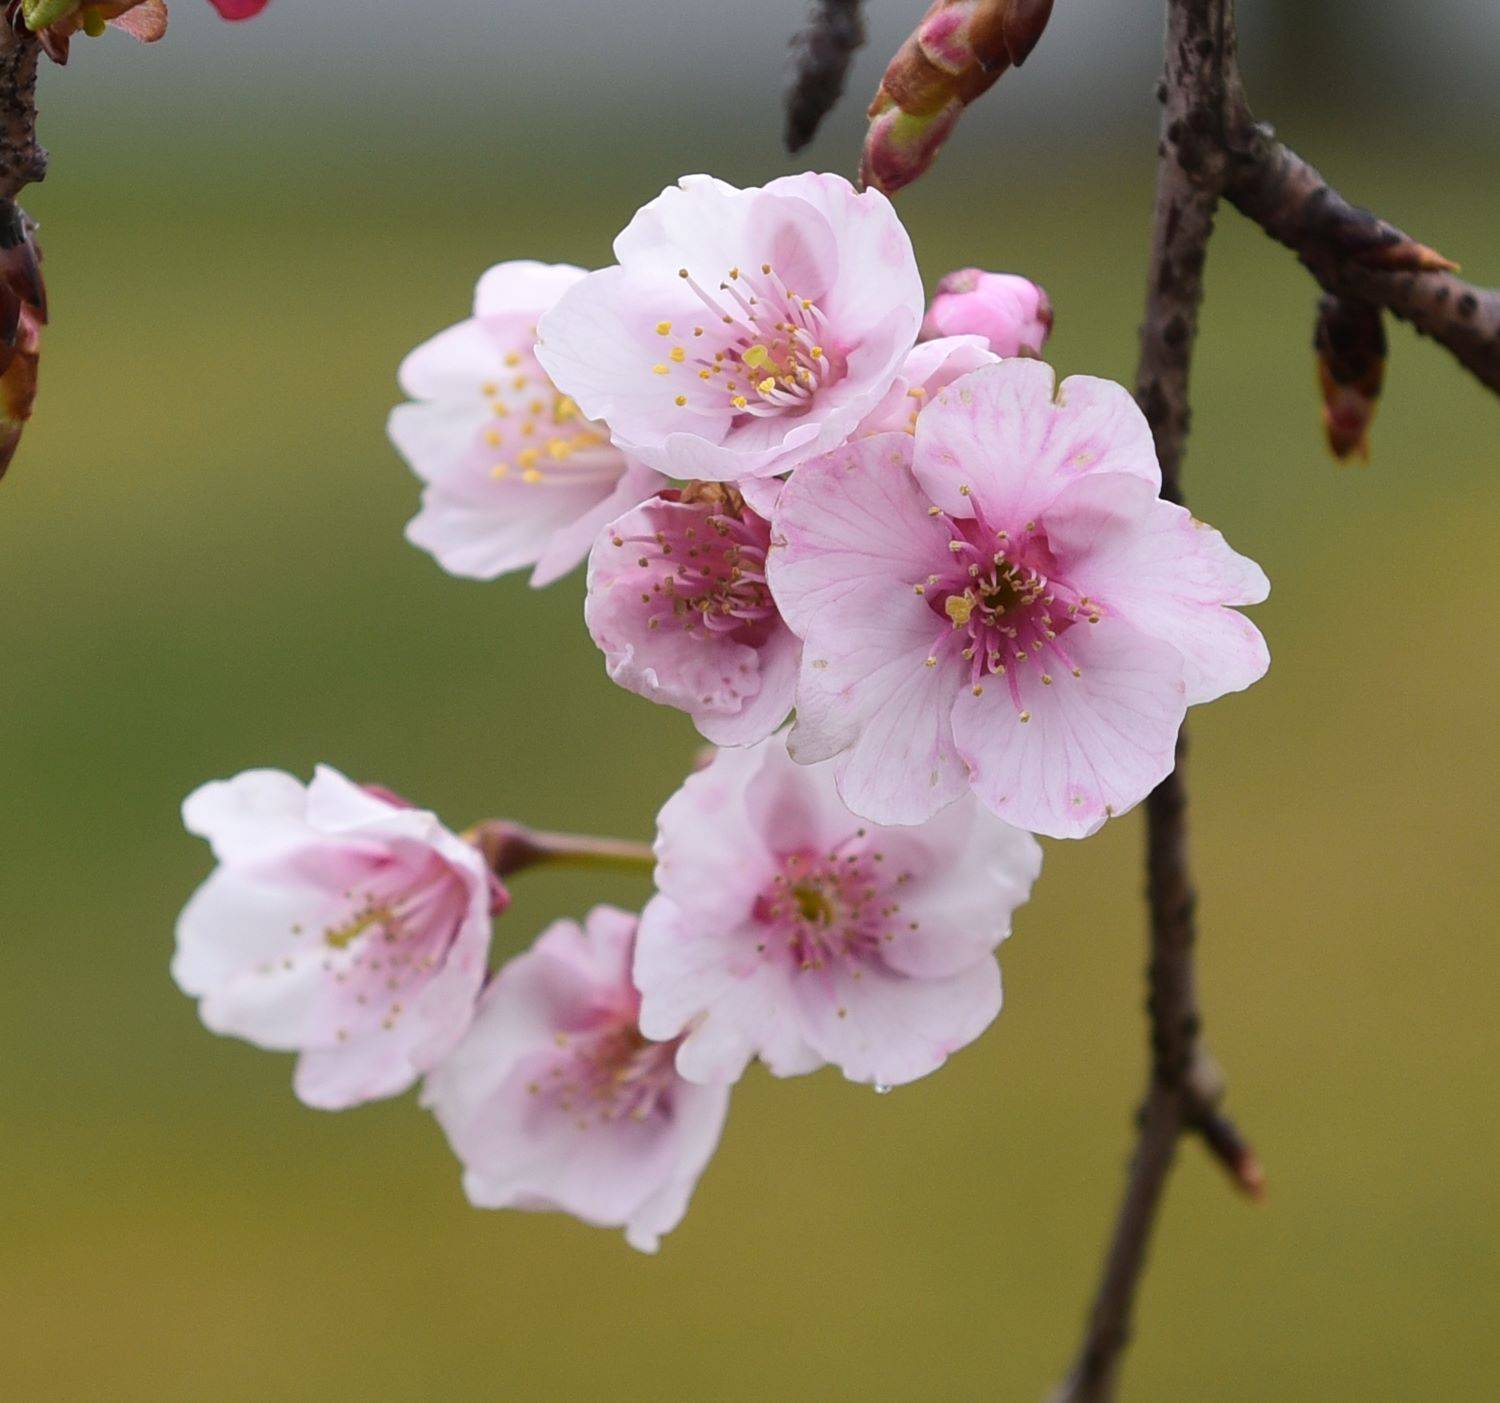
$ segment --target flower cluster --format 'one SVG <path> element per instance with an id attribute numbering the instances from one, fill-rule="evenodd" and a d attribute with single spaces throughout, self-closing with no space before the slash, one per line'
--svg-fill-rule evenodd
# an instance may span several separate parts
<path id="1" fill-rule="evenodd" d="M 419 1081 L 478 1206 L 563 1210 L 649 1249 L 678 1222 L 721 1133 L 731 1087 L 756 1059 L 778 1077 L 829 1067 L 880 1090 L 928 1075 L 987 1028 L 1002 1006 L 996 951 L 1041 871 L 1039 835 L 1079 838 L 1138 803 L 1169 770 L 1185 708 L 1251 684 L 1268 666 L 1264 640 L 1235 607 L 1265 597 L 1265 576 L 1214 532 L 1166 500 L 1146 419 L 1122 387 L 1082 375 L 1059 381 L 1040 358 L 1053 322 L 1048 297 L 1028 279 L 968 269 L 945 278 L 927 307 L 910 243 L 885 196 L 827 175 L 798 175 L 746 190 L 691 176 L 644 207 L 615 242 L 616 265 L 597 271 L 529 262 L 502 263 L 481 279 L 472 315 L 408 356 L 389 433 L 425 487 L 407 535 L 453 574 L 485 579 L 525 568 L 539 587 L 587 561 L 585 623 L 614 682 L 686 714 L 718 749 L 659 810 L 655 848 L 636 859 L 656 888 L 638 915 L 608 907 L 550 926 L 526 952 L 489 972 L 490 923 L 508 904 L 503 882 L 538 861 L 620 862 L 623 845 L 487 823 L 460 835 L 391 794 L 321 769 L 309 787 L 269 770 L 206 786 L 187 800 L 187 827 L 211 841 L 219 866 L 182 913 L 174 973 L 213 1029 L 300 1054 L 294 1083 L 302 1101 L 331 1109 L 394 1094 Z"/>

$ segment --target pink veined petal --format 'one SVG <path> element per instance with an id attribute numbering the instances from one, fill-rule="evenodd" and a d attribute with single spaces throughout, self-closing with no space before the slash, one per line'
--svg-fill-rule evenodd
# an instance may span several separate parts
<path id="1" fill-rule="evenodd" d="M 183 822 L 188 831 L 209 841 L 218 861 L 249 860 L 281 848 L 306 836 L 306 790 L 293 776 L 274 769 L 247 770 L 231 780 L 210 782 L 199 787 L 183 803 Z"/>
<path id="2" fill-rule="evenodd" d="M 996 1019 L 1002 1004 L 1000 970 L 988 953 L 963 970 L 945 978 L 911 979 L 877 967 L 864 969 L 856 981 L 844 970 L 829 971 L 827 978 L 800 980 L 795 989 L 801 1020 L 808 1041 L 824 1059 L 840 1067 L 848 1080 L 894 1086 L 908 1083 L 937 1070 L 951 1053 L 973 1041 Z"/>
<path id="3" fill-rule="evenodd" d="M 727 1086 L 683 1085 L 676 1094 L 677 1165 L 674 1173 L 656 1192 L 637 1207 L 626 1225 L 626 1241 L 638 1251 L 653 1253 L 658 1250 L 660 1238 L 680 1224 L 697 1183 L 719 1143 L 728 1109 L 730 1090 Z"/>
<path id="4" fill-rule="evenodd" d="M 545 587 L 560 579 L 585 561 L 595 539 L 604 526 L 630 508 L 648 500 L 668 485 L 667 479 L 644 465 L 627 459 L 624 473 L 606 495 L 599 495 L 597 487 L 592 491 L 599 500 L 573 520 L 551 532 L 539 555 L 530 583 L 535 588 Z"/>
<path id="5" fill-rule="evenodd" d="M 567 264 L 549 264 L 531 260 L 511 260 L 492 267 L 481 276 L 475 291 L 474 314 L 479 319 L 498 318 L 508 319 L 528 314 L 533 323 L 539 314 L 554 303 L 566 290 L 587 276 L 587 269 Z"/>
<path id="6" fill-rule="evenodd" d="M 798 763 L 813 763 L 835 756 L 839 790 L 850 810 L 882 825 L 923 823 L 965 791 L 968 771 L 955 741 L 951 721 L 955 696 L 964 686 L 969 665 L 950 647 L 929 667 L 936 628 L 923 601 L 902 596 L 892 601 L 884 621 L 862 618 L 814 632 L 805 641 L 797 695 L 797 716 L 787 747 Z"/>
<path id="7" fill-rule="evenodd" d="M 1045 522 L 1049 540 L 1071 580 L 1114 614 L 1148 635 L 1171 643 L 1184 655 L 1188 705 L 1195 705 L 1244 688 L 1263 676 L 1270 662 L 1265 641 L 1253 623 L 1229 606 L 1262 602 L 1269 594 L 1269 583 L 1259 565 L 1232 550 L 1218 531 L 1193 518 L 1185 509 L 1157 498 L 1146 483 L 1117 474 L 1102 474 L 1078 481 L 1056 500 Z"/>
<path id="8" fill-rule="evenodd" d="M 1174 647 L 1142 634 L 1121 620 L 1107 618 L 1097 625 L 1076 624 L 1063 637 L 1079 677 L 1059 662 L 1022 668 L 1015 673 L 1021 712 L 1004 682 L 991 677 L 979 697 L 962 691 L 953 712 L 953 729 L 959 750 L 972 771 L 972 785 L 978 798 L 1003 820 L 1034 832 L 1058 838 L 1084 837 L 1137 803 L 1173 768 L 1176 736 L 1187 708 L 1182 656 Z"/>
<path id="9" fill-rule="evenodd" d="M 694 720 L 704 737 L 718 746 L 747 746 L 763 740 L 780 727 L 793 707 L 802 647 L 801 641 L 782 624 L 755 653 L 759 686 L 755 693 L 744 700 L 739 711 L 732 715 L 695 713 Z"/>
<path id="10" fill-rule="evenodd" d="M 1130 394 L 1114 382 L 1083 376 L 1072 376 L 1055 389 L 1054 371 L 1039 360 L 1011 359 L 978 369 L 958 379 L 937 394 L 920 416 L 916 429 L 915 474 L 932 501 L 953 516 L 972 517 L 977 501 L 990 525 L 1015 532 L 1044 511 L 1065 487 L 1085 474 L 1100 472 L 1124 473 L 1142 478 L 1159 491 L 1161 477 L 1148 424 Z"/>
<path id="11" fill-rule="evenodd" d="M 912 442 L 908 434 L 883 434 L 855 441 L 801 468 L 783 488 L 774 518 L 767 574 L 780 611 L 793 630 L 805 635 L 817 618 L 844 614 L 846 601 L 859 600 L 868 614 L 882 612 L 885 600 L 895 595 L 913 596 L 913 589 L 938 563 L 947 564 L 948 531 L 926 517 L 928 503 L 911 474 Z"/>

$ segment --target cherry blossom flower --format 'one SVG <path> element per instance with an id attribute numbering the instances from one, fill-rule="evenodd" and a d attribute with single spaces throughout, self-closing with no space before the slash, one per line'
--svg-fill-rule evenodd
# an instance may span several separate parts
<path id="1" fill-rule="evenodd" d="M 1053 310 L 1044 288 L 1019 275 L 987 272 L 974 267 L 947 274 L 939 283 L 920 332 L 924 340 L 966 334 L 982 336 L 994 353 L 1005 358 L 1018 355 L 1040 356 L 1053 327 Z"/>
<path id="2" fill-rule="evenodd" d="M 310 786 L 276 770 L 255 770 L 198 788 L 183 805 L 186 827 L 211 842 L 219 866 L 189 901 L 178 923 L 173 975 L 183 991 L 199 999 L 202 1020 L 213 1032 L 238 1036 L 265 1048 L 299 1051 L 295 1092 L 309 1106 L 335 1110 L 402 1091 L 449 1052 L 468 1024 L 485 974 L 492 916 L 507 900 L 476 849 L 444 828 L 433 815 L 354 784 L 332 769 L 320 766 Z"/>
<path id="3" fill-rule="evenodd" d="M 564 1211 L 596 1226 L 624 1226 L 628 1243 L 642 1251 L 655 1251 L 660 1237 L 680 1223 L 696 1184 L 719 1141 L 728 1105 L 728 1088 L 691 1085 L 674 1070 L 675 1043 L 647 1041 L 636 1026 L 640 999 L 629 978 L 637 917 L 602 905 L 591 911 L 583 927 L 565 919 L 550 926 L 528 951 L 505 965 L 485 993 L 473 1024 L 459 1046 L 425 1081 L 422 1102 L 434 1111 L 463 1167 L 466 1194 L 479 1207 Z"/>
<path id="4" fill-rule="evenodd" d="M 402 390 L 414 400 L 393 410 L 388 428 L 393 442 L 425 484 L 422 510 L 408 525 L 407 536 L 453 574 L 482 580 L 531 566 L 534 587 L 551 583 L 581 564 L 601 527 L 666 484 L 662 478 L 613 447 L 604 428 L 581 417 L 573 400 L 557 391 L 534 355 L 537 320 L 562 292 L 586 276 L 581 268 L 521 261 L 500 264 L 485 274 L 477 288 L 473 318 L 439 333 L 406 357 L 399 374 Z"/>
<path id="5" fill-rule="evenodd" d="M 766 582 L 765 563 L 771 528 L 732 488 L 709 482 L 662 495 L 632 510 L 601 532 L 590 557 L 585 617 L 590 633 L 605 655 L 610 678 L 646 698 L 687 711 L 705 737 L 721 745 L 747 744 L 767 737 L 782 724 L 791 708 L 801 644 L 779 617 Z"/>
<path id="6" fill-rule="evenodd" d="M 780 473 L 843 442 L 886 393 L 914 341 L 922 318 L 922 290 L 910 242 L 887 198 L 875 191 L 857 192 L 839 176 L 806 173 L 743 190 L 706 176 L 688 176 L 641 209 L 614 244 L 618 265 L 599 271 L 567 290 L 540 322 L 539 361 L 588 416 L 608 423 L 616 443 L 651 466 L 676 478 L 730 481 Z"/>
<path id="7" fill-rule="evenodd" d="M 983 365 L 994 363 L 999 357 L 987 347 L 984 337 L 973 335 L 954 335 L 921 342 L 909 352 L 891 389 L 877 407 L 859 426 L 857 437 L 896 431 L 914 432 L 918 416 L 932 396 L 961 376 Z"/>
<path id="8" fill-rule="evenodd" d="M 1264 673 L 1269 659 L 1259 631 L 1229 606 L 1259 602 L 1269 592 L 1264 573 L 1182 509 L 1159 499 L 1160 476 L 1148 425 L 1124 388 L 1089 377 L 1071 377 L 1058 388 L 1047 365 L 1017 358 L 976 370 L 939 392 L 917 420 L 915 434 L 866 438 L 799 470 L 784 489 L 775 515 L 769 577 L 780 611 L 805 642 L 791 745 L 798 761 L 836 758 L 840 792 L 853 810 L 879 822 L 920 823 L 970 789 L 999 817 L 1040 834 L 1080 837 L 1141 800 L 1172 768 L 1175 738 L 1187 707 L 1248 686 Z"/>
<path id="9" fill-rule="evenodd" d="M 269 4 L 269 0 L 209 0 L 220 15 L 227 20 L 236 21 L 251 18 L 261 13 Z"/>
<path id="10" fill-rule="evenodd" d="M 732 1083 L 757 1054 L 775 1075 L 795 1075 L 832 1063 L 851 1080 L 889 1086 L 923 1077 L 986 1029 L 1001 1007 L 1000 974 L 993 955 L 1041 868 L 1036 839 L 1002 823 L 967 797 L 922 827 L 883 829 L 862 823 L 838 798 L 831 768 L 798 766 L 774 737 L 752 748 L 721 751 L 666 803 L 658 820 L 656 895 L 642 913 L 634 973 L 642 998 L 640 1027 L 652 1039 L 682 1038 L 676 1066 L 691 1081 Z"/>

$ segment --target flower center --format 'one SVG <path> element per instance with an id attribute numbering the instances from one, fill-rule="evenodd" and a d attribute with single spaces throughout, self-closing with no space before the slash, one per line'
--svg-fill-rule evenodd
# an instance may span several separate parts
<path id="1" fill-rule="evenodd" d="M 639 1123 L 672 1115 L 672 1094 L 677 1081 L 674 1062 L 678 1041 L 652 1042 L 643 1037 L 633 1022 L 612 1022 L 602 1028 L 584 1033 L 555 1035 L 558 1050 L 527 1084 L 528 1093 L 549 1109 L 571 1116 L 578 1130 L 626 1119 Z"/>
<path id="2" fill-rule="evenodd" d="M 770 537 L 769 522 L 727 498 L 703 503 L 703 513 L 673 534 L 661 529 L 650 536 L 613 536 L 613 545 L 642 547 L 639 564 L 645 570 L 655 566 L 649 588 L 642 579 L 643 602 L 654 604 L 646 625 L 652 629 L 675 625 L 691 634 L 728 635 L 750 646 L 759 646 L 780 618 L 766 582 L 766 558 Z"/>
<path id="3" fill-rule="evenodd" d="M 802 849 L 782 856 L 775 878 L 756 900 L 753 915 L 765 933 L 756 950 L 768 959 L 786 959 L 796 971 L 807 972 L 841 967 L 850 969 L 857 980 L 862 966 L 879 961 L 883 945 L 897 938 L 901 908 L 894 889 L 910 879 L 910 873 L 893 877 L 883 869 L 884 854 L 864 846 L 868 830 L 861 829 L 829 852 Z"/>
<path id="4" fill-rule="evenodd" d="M 948 626 L 926 661 L 934 667 L 945 652 L 956 647 L 969 666 L 971 690 L 979 697 L 990 679 L 1004 679 L 1023 723 L 1031 718 L 1020 701 L 1018 670 L 1029 665 L 1038 669 L 1042 685 L 1053 685 L 1055 668 L 1065 668 L 1075 677 L 1082 675 L 1069 654 L 1064 636 L 1077 622 L 1097 623 L 1101 617 L 1098 602 L 1076 594 L 1055 576 L 1056 564 L 1044 534 L 1033 520 L 1020 532 L 992 531 L 979 519 L 954 519 L 933 509 L 949 532 L 950 570 L 930 575 L 914 587 Z"/>
<path id="5" fill-rule="evenodd" d="M 480 388 L 493 420 L 482 436 L 491 476 L 498 479 L 516 478 L 525 483 L 576 486 L 592 477 L 617 478 L 620 466 L 603 427 L 584 419 L 572 398 L 559 393 L 531 355 L 513 350 L 504 357 L 505 377 L 484 383 Z"/>
<path id="6" fill-rule="evenodd" d="M 761 263 L 758 273 L 731 268 L 712 294 L 684 268 L 678 271 L 705 309 L 704 322 L 679 328 L 667 319 L 654 327 L 667 346 L 664 357 L 652 365 L 652 372 L 669 380 L 674 405 L 710 414 L 729 413 L 737 419 L 799 415 L 809 408 L 818 390 L 842 378 L 845 367 L 843 353 L 832 344 L 828 320 L 815 301 L 789 289 L 770 263 Z"/>

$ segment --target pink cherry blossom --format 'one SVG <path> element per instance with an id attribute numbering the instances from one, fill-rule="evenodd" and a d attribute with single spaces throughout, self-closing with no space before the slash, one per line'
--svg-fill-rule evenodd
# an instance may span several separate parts
<path id="1" fill-rule="evenodd" d="M 472 1026 L 458 1048 L 426 1079 L 422 1102 L 434 1111 L 464 1167 L 464 1189 L 477 1207 L 564 1211 L 597 1226 L 624 1226 L 628 1243 L 642 1251 L 656 1251 L 659 1237 L 680 1223 L 696 1184 L 719 1141 L 728 1105 L 728 1088 L 692 1085 L 674 1070 L 675 1043 L 645 1040 L 636 1025 L 640 999 L 629 978 L 637 918 L 602 905 L 591 912 L 582 928 L 567 919 L 551 925 L 528 951 L 505 965 L 484 995 Z"/>
<path id="2" fill-rule="evenodd" d="M 1174 743 L 1186 707 L 1247 686 L 1265 673 L 1269 658 L 1259 631 L 1229 606 L 1259 602 L 1269 592 L 1264 573 L 1186 511 L 1159 499 L 1160 475 L 1148 426 L 1128 392 L 1111 382 L 1075 376 L 1056 388 L 1051 368 L 1037 361 L 1009 360 L 970 373 L 939 392 L 918 419 L 914 435 L 883 435 L 858 441 L 798 471 L 783 491 L 775 518 L 769 576 L 781 613 L 805 642 L 791 745 L 800 762 L 835 758 L 840 789 L 851 809 L 879 822 L 919 823 L 970 789 L 998 816 L 1034 832 L 1081 837 L 1141 800 L 1172 768 Z"/>
<path id="3" fill-rule="evenodd" d="M 224 19 L 235 21 L 251 18 L 262 12 L 269 5 L 269 0 L 211 0 L 209 1 Z"/>
<path id="4" fill-rule="evenodd" d="M 857 436 L 896 431 L 914 432 L 918 416 L 932 396 L 961 376 L 983 365 L 994 363 L 998 358 L 981 336 L 957 335 L 921 342 L 909 352 L 895 381 L 884 399 L 859 426 Z"/>
<path id="5" fill-rule="evenodd" d="M 618 265 L 596 272 L 564 293 L 540 323 L 539 361 L 589 416 L 608 423 L 616 442 L 649 465 L 677 478 L 730 481 L 780 473 L 843 442 L 886 393 L 914 341 L 922 318 L 922 289 L 909 239 L 885 196 L 875 191 L 856 192 L 842 177 L 808 173 L 741 190 L 708 176 L 688 176 L 644 207 L 614 242 Z"/>
<path id="6" fill-rule="evenodd" d="M 604 427 L 584 420 L 573 401 L 556 389 L 535 358 L 536 325 L 541 314 L 586 274 L 576 267 L 520 261 L 501 264 L 486 273 L 477 287 L 474 317 L 438 334 L 406 357 L 399 374 L 402 389 L 414 401 L 395 408 L 388 427 L 393 442 L 425 484 L 422 509 L 407 527 L 407 536 L 452 574 L 484 580 L 532 566 L 532 585 L 548 585 L 582 563 L 599 528 L 664 485 L 664 479 L 612 446 Z"/>
<path id="7" fill-rule="evenodd" d="M 920 331 L 924 340 L 972 333 L 985 339 L 990 349 L 1001 357 L 1041 355 L 1053 326 L 1053 309 L 1044 289 L 1024 277 L 969 268 L 950 273 L 941 279 Z"/>
<path id="8" fill-rule="evenodd" d="M 616 683 L 647 698 L 688 712 L 704 736 L 721 745 L 747 744 L 765 738 L 781 725 L 791 709 L 801 643 L 780 618 L 766 583 L 765 562 L 771 527 L 732 488 L 700 483 L 685 493 L 668 492 L 632 510 L 601 532 L 590 557 L 585 617 L 589 631 L 605 655 L 609 675 Z"/>
<path id="9" fill-rule="evenodd" d="M 187 829 L 210 840 L 218 865 L 179 917 L 173 975 L 183 991 L 199 999 L 201 1019 L 213 1032 L 241 1037 L 266 1048 L 301 1052 L 294 1079 L 297 1096 L 310 1106 L 334 1110 L 400 1092 L 448 1053 L 467 1026 L 484 977 L 493 911 L 503 906 L 506 893 L 492 880 L 478 851 L 443 827 L 433 815 L 356 785 L 332 769 L 320 766 L 309 786 L 280 771 L 255 770 L 195 790 L 183 807 Z"/>
<path id="10" fill-rule="evenodd" d="M 863 823 L 839 799 L 830 767 L 797 766 L 777 737 L 753 747 L 720 752 L 666 803 L 658 820 L 656 895 L 642 913 L 634 972 L 642 997 L 640 1027 L 649 1038 L 683 1038 L 676 1057 L 679 1071 L 694 1082 L 732 1083 L 757 1054 L 775 1075 L 799 1075 L 831 1062 L 851 1080 L 894 1086 L 924 1076 L 986 1029 L 1002 1005 L 995 951 L 1041 868 L 1037 841 L 996 819 L 967 797 L 921 828 L 883 829 Z"/>

